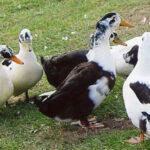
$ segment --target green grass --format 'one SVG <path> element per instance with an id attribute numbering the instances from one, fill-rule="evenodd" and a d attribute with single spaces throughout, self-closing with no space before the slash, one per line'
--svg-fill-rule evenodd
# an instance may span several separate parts
<path id="1" fill-rule="evenodd" d="M 48 55 L 55 55 L 79 49 L 89 49 L 89 36 L 95 29 L 95 24 L 105 13 L 112 12 L 119 12 L 122 17 L 136 26 L 132 29 L 120 27 L 118 31 L 120 37 L 124 40 L 130 39 L 130 38 L 141 35 L 144 31 L 149 31 L 149 25 L 150 19 L 149 14 L 150 8 L 150 4 L 149 0 L 79 0 L 4 0 L 0 0 L 0 40 L 1 44 L 7 44 L 13 48 L 17 54 L 18 50 L 18 34 L 23 28 L 27 28 L 31 30 L 33 37 L 33 47 L 38 58 L 41 55 L 47 56 Z M 56 150 L 54 149 L 63 150 L 128 150 L 148 150 L 150 146 L 149 141 L 145 141 L 144 143 L 136 145 L 131 145 L 124 142 L 124 140 L 134 135 L 138 135 L 139 131 L 135 128 L 131 129 L 107 129 L 92 131 L 85 131 L 77 127 L 70 126 L 69 124 L 59 124 L 53 120 L 46 117 L 41 114 L 34 105 L 19 102 L 8 108 L 2 107 L 0 110 L 0 149 L 5 150 Z M 122 97 L 122 85 L 124 80 L 120 77 L 118 77 L 117 82 L 114 89 L 104 102 L 94 111 L 92 115 L 96 115 L 99 119 L 105 120 L 117 118 L 127 118 Z M 48 83 L 44 74 L 41 81 L 29 92 L 30 96 L 39 95 L 39 94 L 53 89 Z M 148 20 L 144 25 L 141 21 L 144 15 Z M 66 42 L 61 38 L 66 36 L 69 38 Z M 49 47 L 44 51 L 44 46 Z M 86 14 L 87 18 L 83 18 Z M 75 34 L 71 34 L 71 32 L 75 32 Z"/>

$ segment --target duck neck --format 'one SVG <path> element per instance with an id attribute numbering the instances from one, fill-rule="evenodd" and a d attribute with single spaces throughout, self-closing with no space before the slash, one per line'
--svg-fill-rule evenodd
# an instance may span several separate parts
<path id="1" fill-rule="evenodd" d="M 145 44 L 144 42 L 139 49 L 138 54 L 138 60 L 134 70 L 136 70 L 136 72 L 139 71 L 139 74 L 145 74 L 145 76 L 148 75 L 149 77 L 150 72 L 150 68 L 149 70 L 150 66 L 150 53 L 149 49 L 150 43 L 148 47 L 146 47 L 148 43 Z"/>
<path id="2" fill-rule="evenodd" d="M 138 63 L 142 65 L 149 65 L 150 67 L 150 52 L 149 47 L 146 47 L 146 45 L 142 44 L 142 46 L 139 50 L 138 55 Z M 147 44 L 147 43 L 146 42 L 146 44 Z M 150 44 L 149 45 L 150 47 Z"/>
<path id="3" fill-rule="evenodd" d="M 114 73 L 115 76 L 116 74 L 115 69 L 115 65 L 112 57 L 110 51 L 110 47 L 109 38 L 112 32 L 111 28 L 106 24 L 102 24 L 102 26 L 100 26 L 97 30 L 96 28 L 96 32 L 95 34 L 93 47 L 89 52 L 87 55 L 88 61 L 92 61 L 97 63 L 97 64 L 103 68 L 103 70 L 108 71 Z"/>
<path id="4" fill-rule="evenodd" d="M 19 51 L 19 55 L 18 53 L 19 57 L 28 59 L 31 58 L 36 61 L 37 61 L 36 57 L 32 48 L 32 43 L 19 43 L 20 50 Z"/>
<path id="5" fill-rule="evenodd" d="M 32 52 L 33 51 L 32 47 L 32 43 L 19 43 L 20 51 L 19 53 L 25 53 Z"/>

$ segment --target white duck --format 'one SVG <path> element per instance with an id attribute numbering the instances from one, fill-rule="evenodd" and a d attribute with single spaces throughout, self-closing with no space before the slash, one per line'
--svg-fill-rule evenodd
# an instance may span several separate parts
<path id="1" fill-rule="evenodd" d="M 0 93 L 0 105 L 4 104 L 13 94 L 13 92 L 14 88 L 12 83 L 7 73 L 2 64 L 2 62 L 4 59 L 8 59 L 14 61 L 19 64 L 23 64 L 23 62 L 18 59 L 18 58 L 13 55 L 13 52 L 11 48 L 6 45 L 0 45 L 0 90 L 1 88 Z"/>
<path id="2" fill-rule="evenodd" d="M 124 54 L 128 52 L 136 45 L 140 46 L 142 42 L 142 40 L 141 36 L 137 37 L 136 37 L 125 42 L 128 45 L 126 46 L 120 46 L 122 45 L 112 46 L 111 49 L 111 53 L 113 57 L 115 62 L 116 72 L 119 75 L 124 76 L 128 76 L 130 74 L 134 67 L 134 65 L 126 63 L 123 57 Z"/>
<path id="3" fill-rule="evenodd" d="M 130 118 L 134 126 L 135 126 L 141 130 L 140 138 L 132 138 L 127 142 L 134 143 L 138 143 L 143 141 L 144 139 L 144 135 L 145 133 L 150 135 L 150 68 L 150 32 L 145 32 L 142 37 L 142 41 L 143 41 L 139 49 L 138 54 L 138 61 L 135 67 L 131 73 L 128 77 L 123 86 L 123 96 L 126 109 L 128 117 Z"/>
<path id="4" fill-rule="evenodd" d="M 14 96 L 17 96 L 23 93 L 24 92 L 26 92 L 26 99 L 27 103 L 29 100 L 28 93 L 28 89 L 32 88 L 41 78 L 43 74 L 43 70 L 41 66 L 37 61 L 37 59 L 32 48 L 32 36 L 29 29 L 23 29 L 19 35 L 19 42 L 20 50 L 18 55 L 15 55 L 19 58 L 24 62 L 24 66 L 20 66 L 12 62 L 7 66 L 6 66 L 8 74 L 9 74 L 12 82 L 14 86 Z"/>

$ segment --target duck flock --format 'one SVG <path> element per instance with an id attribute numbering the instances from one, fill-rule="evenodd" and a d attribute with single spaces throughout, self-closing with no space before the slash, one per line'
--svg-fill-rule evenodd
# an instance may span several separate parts
<path id="1" fill-rule="evenodd" d="M 7 101 L 12 95 L 17 96 L 25 92 L 26 98 L 26 102 L 34 101 L 34 104 L 38 107 L 40 112 L 45 115 L 58 121 L 79 121 L 82 127 L 89 129 L 93 129 L 101 127 L 102 124 L 97 122 L 93 118 L 89 120 L 89 116 L 95 108 L 99 106 L 105 98 L 109 95 L 115 84 L 117 75 L 121 75 L 125 78 L 122 93 L 127 114 L 132 123 L 140 130 L 140 136 L 128 140 L 129 143 L 139 143 L 144 141 L 144 137 L 150 133 L 150 70 L 149 72 L 150 64 L 150 32 L 145 32 L 142 36 L 136 37 L 125 42 L 121 41 L 118 36 L 116 30 L 119 26 L 133 27 L 133 25 L 124 21 L 118 13 L 108 13 L 97 22 L 95 31 L 91 37 L 89 50 L 80 50 L 58 56 L 54 56 L 47 60 L 41 55 L 41 66 L 38 62 L 32 47 L 32 36 L 30 30 L 24 28 L 19 35 L 19 45 L 20 49 L 18 54 L 14 56 L 12 48 L 6 45 L 0 45 L 0 84 L 1 88 L 0 93 L 0 105 L 7 103 Z M 43 69 L 50 85 L 54 86 L 57 90 L 53 91 L 49 91 L 45 93 L 41 93 L 41 95 L 30 98 L 27 91 L 31 88 L 43 77 Z M 116 46 L 110 46 L 110 41 L 120 44 Z M 90 120 L 94 120 L 92 124 Z"/>

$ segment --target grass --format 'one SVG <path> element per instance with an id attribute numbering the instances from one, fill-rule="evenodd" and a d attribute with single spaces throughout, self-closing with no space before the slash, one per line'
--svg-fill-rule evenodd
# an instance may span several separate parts
<path id="1" fill-rule="evenodd" d="M 17 54 L 18 50 L 18 34 L 23 28 L 27 28 L 31 30 L 33 37 L 33 47 L 38 58 L 41 55 L 47 56 L 48 55 L 55 55 L 79 49 L 89 49 L 89 36 L 95 29 L 96 22 L 106 13 L 114 11 L 119 12 L 122 17 L 136 26 L 132 29 L 125 28 L 121 27 L 117 32 L 124 41 L 133 37 L 141 35 L 145 31 L 149 31 L 149 25 L 150 19 L 149 14 L 150 8 L 150 4 L 149 0 L 79 0 L 19 0 L 0 0 L 0 40 L 1 44 L 8 44 L 14 49 Z M 53 120 L 46 117 L 41 114 L 34 105 L 19 102 L 9 107 L 0 107 L 0 150 L 56 150 L 54 149 L 62 150 L 117 150 L 139 150 L 137 149 L 147 150 L 150 146 L 149 141 L 145 141 L 144 143 L 136 145 L 131 145 L 124 142 L 124 140 L 134 135 L 138 135 L 139 131 L 134 128 L 126 128 L 122 129 L 118 128 L 107 128 L 102 130 L 90 131 L 86 132 L 78 127 L 74 127 L 67 124 L 59 124 Z M 92 113 L 102 120 L 127 118 L 123 102 L 121 90 L 122 86 L 124 80 L 120 77 L 118 77 L 117 82 L 114 89 L 104 102 Z M 44 74 L 41 81 L 29 92 L 30 96 L 38 95 L 42 93 L 53 89 L 48 83 Z M 144 25 L 141 21 L 144 15 L 148 18 Z M 67 41 L 61 39 L 66 36 L 69 37 Z M 44 46 L 49 47 L 44 51 Z M 71 32 L 75 32 L 75 34 L 71 34 Z M 23 95 L 20 99 L 24 99 Z"/>

